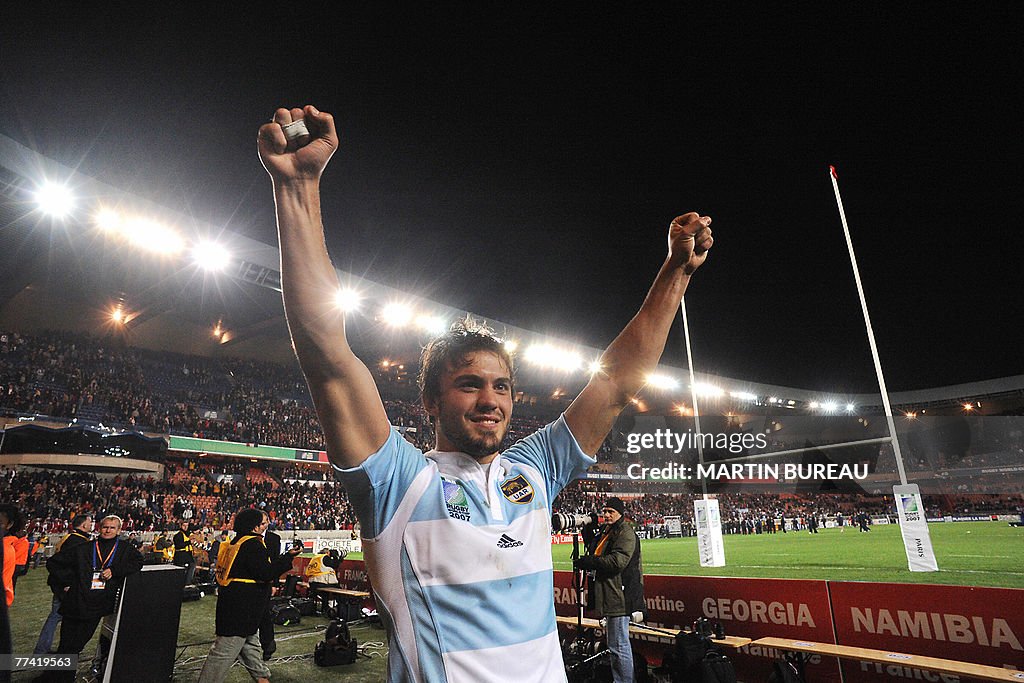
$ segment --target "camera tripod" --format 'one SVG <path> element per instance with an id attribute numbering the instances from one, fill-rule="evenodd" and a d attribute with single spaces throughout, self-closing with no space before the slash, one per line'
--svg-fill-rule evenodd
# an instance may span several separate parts
<path id="1" fill-rule="evenodd" d="M 584 628 L 583 621 L 585 608 L 584 593 L 585 570 L 575 570 L 575 562 L 580 556 L 580 533 L 577 528 L 573 533 L 573 550 L 571 558 L 574 562 L 573 577 L 573 587 L 576 599 L 576 612 L 577 620 L 574 637 L 568 637 L 562 641 L 562 653 L 567 677 L 571 683 L 583 683 L 592 679 L 594 666 L 610 655 L 608 648 L 598 650 L 599 643 L 593 628 Z"/>

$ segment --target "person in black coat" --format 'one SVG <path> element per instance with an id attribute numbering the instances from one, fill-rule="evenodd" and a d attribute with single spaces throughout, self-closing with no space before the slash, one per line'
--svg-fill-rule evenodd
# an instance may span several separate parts
<path id="1" fill-rule="evenodd" d="M 114 612 L 117 598 L 126 576 L 142 570 L 143 559 L 138 550 L 124 539 L 119 538 L 121 519 L 113 514 L 100 520 L 99 537 L 94 541 L 71 546 L 67 544 L 46 563 L 52 580 L 51 587 L 56 586 L 64 591 L 60 609 L 62 617 L 61 634 L 57 654 L 79 654 L 92 637 L 101 619 Z M 73 681 L 75 676 L 74 671 L 59 671 L 51 679 Z"/>
<path id="2" fill-rule="evenodd" d="M 267 525 L 267 518 L 258 510 L 250 508 L 238 512 L 234 522 L 235 537 L 229 544 L 228 551 L 222 553 L 223 561 L 218 562 L 217 575 L 219 586 L 216 613 L 216 638 L 200 675 L 199 683 L 219 683 L 224 680 L 232 664 L 238 658 L 254 679 L 262 683 L 269 680 L 270 670 L 262 660 L 257 632 L 261 621 L 269 605 L 272 581 L 288 570 L 299 550 L 294 548 L 284 555 L 272 557 L 262 537 Z"/>
<path id="3" fill-rule="evenodd" d="M 275 640 L 275 633 L 273 620 L 268 602 L 267 609 L 262 618 L 259 627 L 259 638 L 263 654 L 264 661 L 270 660 L 277 648 Z M 269 516 L 265 511 L 261 511 L 265 530 L 264 535 L 264 541 L 272 559 L 276 558 L 281 555 L 281 537 L 269 528 Z M 277 583 L 278 576 L 274 579 L 273 586 Z"/>
<path id="4" fill-rule="evenodd" d="M 60 585 L 60 581 L 51 574 L 48 578 L 48 584 L 53 594 L 51 612 L 43 626 L 33 652 L 36 655 L 44 655 L 49 653 L 58 627 L 62 619 L 60 610 L 65 591 L 65 586 Z M 72 531 L 61 540 L 56 547 L 56 554 L 79 545 L 90 543 L 94 522 L 91 514 L 78 514 L 72 520 Z"/>
<path id="5" fill-rule="evenodd" d="M 190 530 L 189 523 L 183 520 L 180 523 L 179 531 L 175 533 L 172 539 L 174 550 L 173 563 L 186 569 L 185 585 L 190 585 L 194 583 L 195 562 L 194 551 L 190 536 Z"/>

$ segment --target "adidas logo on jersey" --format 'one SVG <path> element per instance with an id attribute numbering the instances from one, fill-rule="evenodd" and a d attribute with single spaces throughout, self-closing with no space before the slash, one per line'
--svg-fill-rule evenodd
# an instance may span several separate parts
<path id="1" fill-rule="evenodd" d="M 505 534 L 503 534 L 497 543 L 497 548 L 510 548 L 522 546 L 525 544 L 521 541 L 516 540 Z"/>

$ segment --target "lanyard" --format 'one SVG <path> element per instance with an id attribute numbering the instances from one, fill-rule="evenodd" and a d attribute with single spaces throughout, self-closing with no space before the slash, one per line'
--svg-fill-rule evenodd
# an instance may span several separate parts
<path id="1" fill-rule="evenodd" d="M 99 546 L 97 540 L 94 545 L 93 566 L 94 571 L 97 570 L 97 561 L 102 560 L 99 567 L 99 571 L 108 567 L 117 549 L 120 540 L 116 540 L 114 545 L 111 549 L 106 558 L 102 558 L 99 554 Z"/>

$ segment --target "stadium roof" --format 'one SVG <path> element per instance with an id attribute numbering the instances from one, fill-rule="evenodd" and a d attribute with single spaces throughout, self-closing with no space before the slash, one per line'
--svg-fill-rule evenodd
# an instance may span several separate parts
<path id="1" fill-rule="evenodd" d="M 164 207 L 96 180 L 45 157 L 0 134 L 0 220 L 8 227 L 0 263 L 6 274 L 0 289 L 0 323 L 15 329 L 72 329 L 97 334 L 111 305 L 122 305 L 131 344 L 200 355 L 233 355 L 288 362 L 293 362 L 280 296 L 279 253 L 277 247 L 207 223 L 181 211 Z M 401 302 L 415 311 L 410 325 L 415 326 L 417 314 L 429 316 L 427 327 L 468 315 L 484 320 L 523 351 L 544 344 L 575 355 L 578 366 L 569 371 L 520 363 L 521 377 L 543 386 L 582 386 L 589 364 L 602 350 L 504 323 L 392 288 L 354 274 L 338 271 L 341 285 L 359 292 L 363 299 L 349 326 L 353 344 L 369 361 L 387 356 L 412 362 L 431 329 L 397 329 L 383 320 L 381 311 L 390 302 Z M 207 273 L 188 258 L 188 249 L 175 256 L 148 253 L 109 236 L 96 223 L 101 208 L 144 217 L 150 222 L 173 227 L 189 245 L 215 239 L 231 254 L 220 273 Z M 838 394 L 822 389 L 795 388 L 698 373 L 697 380 L 711 397 L 719 393 L 736 400 L 804 407 L 826 401 L 856 405 L 859 410 L 880 411 L 881 402 L 878 394 Z M 942 405 L 974 398 L 1024 395 L 1024 374 L 1012 377 L 891 394 L 894 406 Z M 43 179 L 62 179 L 77 198 L 77 205 L 65 219 L 52 219 L 41 215 L 33 194 Z M 662 365 L 658 372 L 679 384 L 678 401 L 689 402 L 687 369 Z M 225 333 L 215 338 L 211 331 L 215 324 Z"/>

